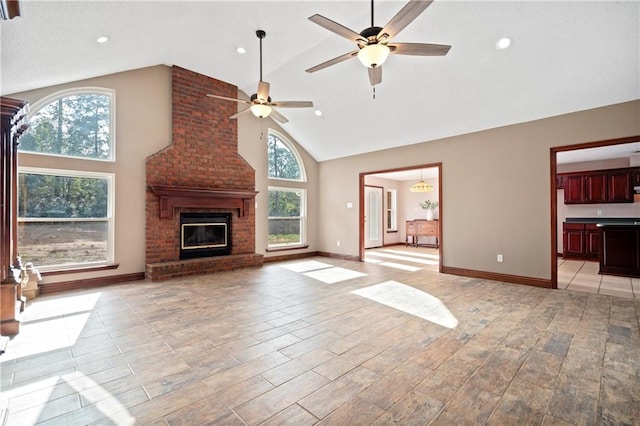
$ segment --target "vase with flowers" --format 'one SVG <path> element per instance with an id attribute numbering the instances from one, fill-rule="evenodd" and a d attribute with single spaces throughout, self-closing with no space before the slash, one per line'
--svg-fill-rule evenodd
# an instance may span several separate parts
<path id="1" fill-rule="evenodd" d="M 425 210 L 426 210 L 426 219 L 429 220 L 433 220 L 434 212 L 434 211 L 438 206 L 438 201 L 426 200 L 418 203 L 419 207 L 420 207 Z"/>

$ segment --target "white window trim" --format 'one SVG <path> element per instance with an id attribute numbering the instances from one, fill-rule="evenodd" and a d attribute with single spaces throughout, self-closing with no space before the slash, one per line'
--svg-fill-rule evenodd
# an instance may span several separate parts
<path id="1" fill-rule="evenodd" d="M 29 121 L 43 108 L 47 106 L 54 101 L 58 99 L 74 95 L 95 94 L 102 94 L 110 96 L 110 128 L 109 130 L 111 139 L 110 158 L 102 159 L 47 153 L 43 152 L 25 151 L 21 151 L 21 153 L 32 155 L 38 155 L 50 157 L 55 157 L 75 159 L 80 159 L 89 161 L 106 162 L 116 162 L 116 113 L 115 109 L 116 101 L 116 94 L 115 90 L 106 88 L 89 86 L 87 87 L 79 87 L 61 90 L 46 96 L 31 104 L 30 111 L 28 115 Z"/>
<path id="2" fill-rule="evenodd" d="M 387 189 L 387 194 L 391 193 L 391 205 L 386 205 L 386 211 L 390 213 L 391 222 L 387 224 L 386 232 L 397 232 L 398 228 L 397 223 L 397 189 Z M 386 200 L 388 202 L 389 198 L 388 196 Z"/>
<path id="3" fill-rule="evenodd" d="M 303 247 L 307 245 L 307 191 L 303 188 L 285 187 L 269 186 L 267 192 L 274 191 L 299 192 L 302 194 L 301 199 L 300 211 L 301 215 L 293 217 L 287 217 L 269 216 L 267 213 L 267 222 L 271 219 L 289 219 L 300 218 L 300 243 L 282 244 L 268 244 L 268 226 L 267 229 L 267 248 L 269 249 L 288 248 Z"/>
<path id="4" fill-rule="evenodd" d="M 80 269 L 89 267 L 114 265 L 115 261 L 115 174 L 111 173 L 94 172 L 82 170 L 70 170 L 28 167 L 18 167 L 18 175 L 23 173 L 32 174 L 51 175 L 69 177 L 79 177 L 105 179 L 107 180 L 107 211 L 106 218 L 17 218 L 18 222 L 34 222 L 57 221 L 61 222 L 68 221 L 77 221 L 88 222 L 107 221 L 107 259 L 103 261 L 89 262 L 72 264 L 41 266 L 35 265 L 39 271 L 44 272 L 56 270 L 67 270 Z"/>

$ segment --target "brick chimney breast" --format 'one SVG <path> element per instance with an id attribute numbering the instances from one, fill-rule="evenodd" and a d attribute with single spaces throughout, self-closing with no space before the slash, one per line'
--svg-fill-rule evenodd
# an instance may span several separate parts
<path id="1" fill-rule="evenodd" d="M 172 145 L 146 158 L 146 254 L 147 272 L 150 264 L 179 261 L 179 211 L 201 212 L 207 209 L 176 207 L 173 217 L 160 218 L 159 196 L 150 189 L 157 186 L 169 186 L 179 188 L 194 188 L 213 191 L 255 191 L 255 170 L 238 154 L 237 120 L 228 118 L 237 112 L 237 103 L 206 97 L 207 93 L 236 98 L 238 87 L 179 67 L 172 66 Z M 231 226 L 232 251 L 230 255 L 255 254 L 255 210 L 253 202 L 246 202 L 242 215 L 234 209 L 216 207 L 215 211 L 234 213 Z"/>

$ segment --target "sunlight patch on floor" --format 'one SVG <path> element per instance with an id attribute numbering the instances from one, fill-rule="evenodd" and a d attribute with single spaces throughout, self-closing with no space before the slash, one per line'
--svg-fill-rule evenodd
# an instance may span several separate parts
<path id="1" fill-rule="evenodd" d="M 402 255 L 394 254 L 379 252 L 371 252 L 366 254 L 366 256 L 374 256 L 410 262 L 415 263 L 430 265 L 438 265 L 438 260 L 430 260 L 413 257 L 409 255 Z"/>
<path id="2" fill-rule="evenodd" d="M 305 261 L 303 262 L 299 262 L 281 265 L 281 266 L 294 272 L 304 272 L 332 267 L 333 265 L 317 261 Z"/>
<path id="3" fill-rule="evenodd" d="M 421 270 L 421 268 L 404 264 L 397 263 L 393 262 L 383 262 L 379 265 L 412 272 L 413 272 Z"/>
<path id="4" fill-rule="evenodd" d="M 390 249 L 382 249 L 378 250 L 381 252 L 385 252 L 392 253 L 421 258 L 425 258 L 430 259 L 439 260 L 439 255 L 435 254 L 420 253 L 413 251 L 404 250 Z"/>
<path id="5" fill-rule="evenodd" d="M 365 255 L 365 257 L 364 262 L 368 263 L 377 264 L 382 263 L 382 260 L 372 258 L 367 255 Z"/>
<path id="6" fill-rule="evenodd" d="M 388 281 L 379 284 L 352 291 L 355 294 L 410 314 L 448 328 L 455 328 L 458 324 L 458 320 L 446 307 L 438 298 L 416 288 L 394 281 Z"/>
<path id="7" fill-rule="evenodd" d="M 366 274 L 360 272 L 354 271 L 339 267 L 333 267 L 331 268 L 318 270 L 304 273 L 304 275 L 318 280 L 328 284 L 332 284 L 336 283 L 359 277 L 366 276 Z"/>
<path id="8" fill-rule="evenodd" d="M 84 405 L 91 404 L 104 415 L 105 419 L 110 419 L 110 424 L 125 425 L 135 425 L 135 418 L 131 416 L 127 409 L 118 399 L 89 377 L 80 371 L 74 372 L 33 382 L 7 390 L 3 390 L 3 396 L 9 401 L 9 405 L 13 413 L 10 417 L 10 421 L 15 424 L 35 424 L 48 421 L 54 424 L 64 424 L 55 422 L 57 415 L 53 407 L 58 399 L 67 401 L 71 394 L 65 396 L 55 397 L 51 394 L 56 390 L 65 393 L 63 387 L 68 387 L 78 393 L 77 397 L 84 399 Z M 23 400 L 28 394 L 28 401 Z"/>
<path id="9" fill-rule="evenodd" d="M 97 292 L 78 296 L 53 296 L 35 300 L 29 304 L 24 313 L 24 319 L 21 323 L 19 334 L 9 341 L 6 352 L 0 360 L 1 362 L 73 346 L 77 341 L 101 294 Z"/>

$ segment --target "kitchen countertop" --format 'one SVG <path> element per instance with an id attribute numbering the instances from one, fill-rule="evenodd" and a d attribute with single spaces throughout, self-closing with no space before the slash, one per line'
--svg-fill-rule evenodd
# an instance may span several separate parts
<path id="1" fill-rule="evenodd" d="M 640 218 L 627 217 L 617 218 L 604 218 L 600 217 L 594 218 L 568 218 L 564 219 L 566 223 L 574 223 L 595 224 L 605 226 L 617 225 L 630 226 L 640 226 Z"/>

